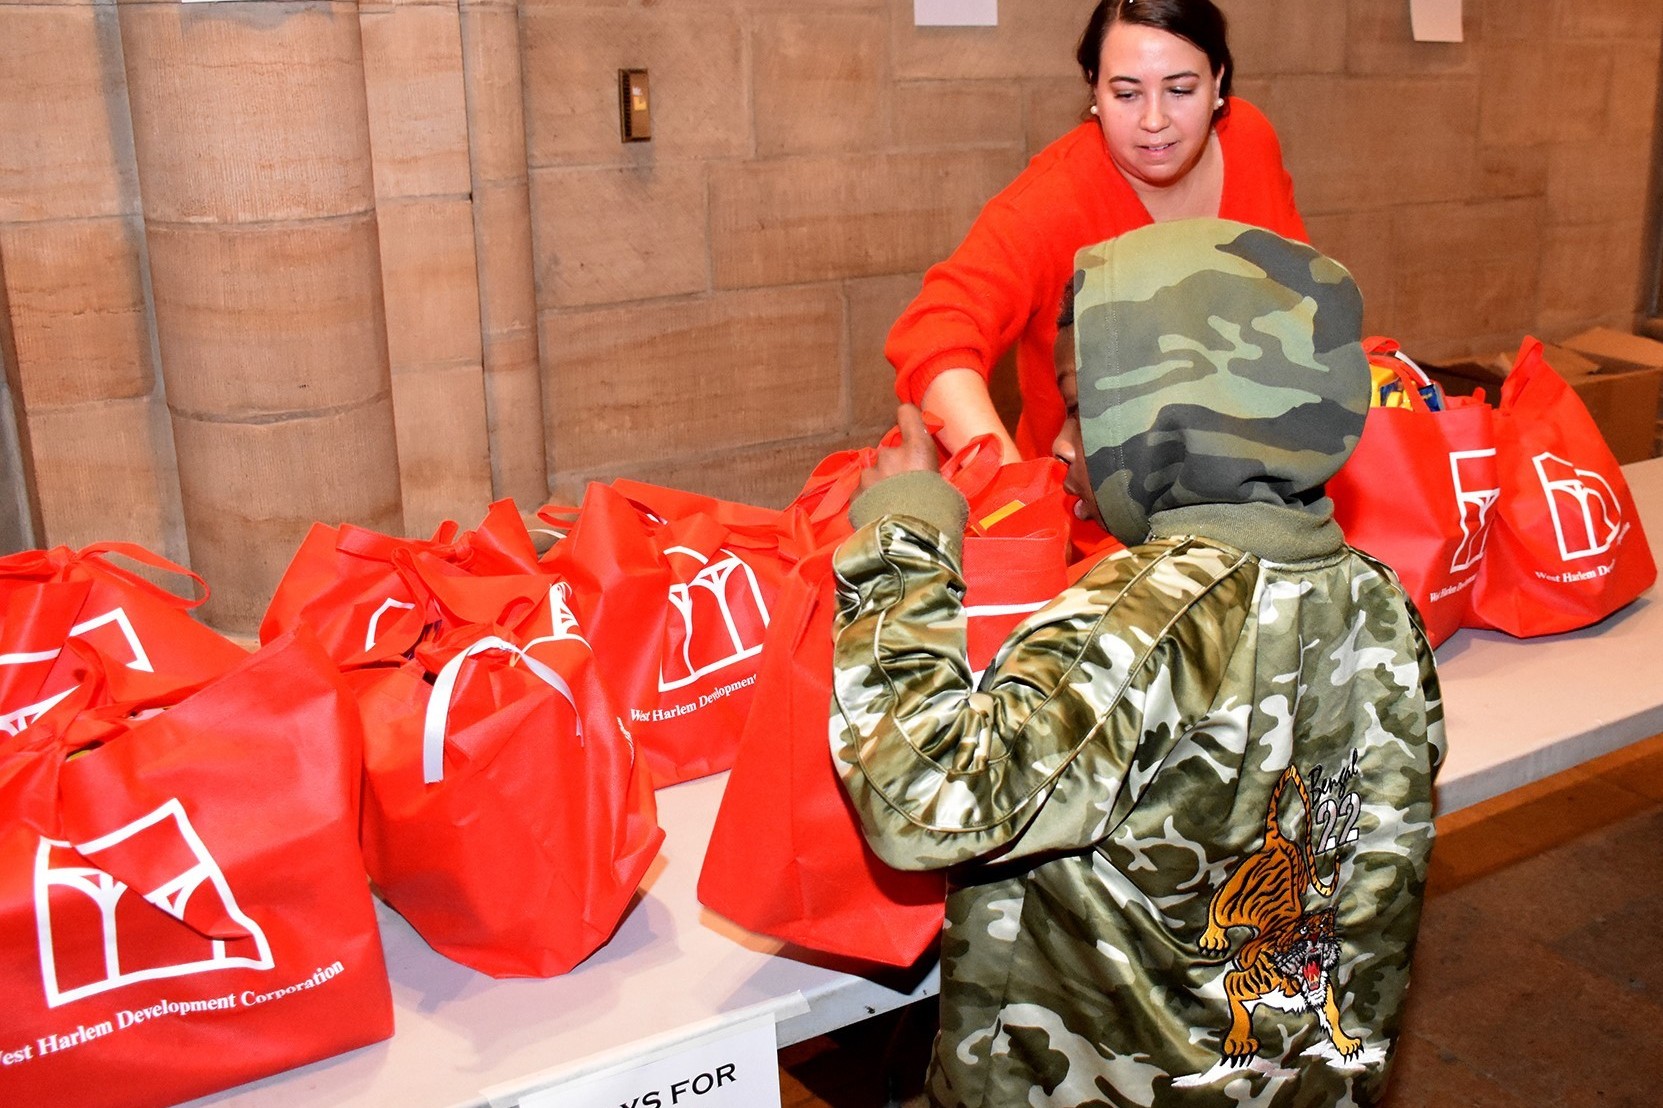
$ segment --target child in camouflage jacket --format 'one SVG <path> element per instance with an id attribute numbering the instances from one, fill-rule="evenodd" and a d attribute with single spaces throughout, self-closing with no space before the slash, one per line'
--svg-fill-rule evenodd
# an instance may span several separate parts
<path id="1" fill-rule="evenodd" d="M 839 608 L 830 737 L 839 772 L 878 854 L 897 868 L 951 868 L 938 1035 L 928 1088 L 939 1106 L 1377 1104 L 1397 1036 L 1432 839 L 1432 781 L 1444 749 L 1437 677 L 1420 622 L 1388 569 L 1345 545 L 1322 489 L 1360 437 L 1371 384 L 1359 340 L 1361 301 L 1346 271 L 1311 248 L 1238 223 L 1198 220 L 1151 225 L 1077 255 L 1074 360 L 1058 372 L 1071 417 L 1056 445 L 1086 503 L 1127 545 L 1015 630 L 978 686 L 966 666 L 959 554 L 966 507 L 938 474 L 916 410 L 903 409 L 904 443 L 881 454 L 874 482 L 851 511 L 858 531 L 838 552 Z"/>

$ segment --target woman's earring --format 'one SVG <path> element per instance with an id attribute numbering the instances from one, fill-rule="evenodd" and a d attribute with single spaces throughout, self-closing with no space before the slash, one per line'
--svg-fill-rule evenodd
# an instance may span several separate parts
<path id="1" fill-rule="evenodd" d="M 1089 111 L 1091 115 L 1096 116 L 1100 113 L 1097 105 L 1094 103 L 1090 106 Z"/>
<path id="2" fill-rule="evenodd" d="M 1215 110 L 1222 108 L 1224 104 L 1224 100 L 1221 96 L 1214 100 L 1216 101 L 1214 106 Z"/>

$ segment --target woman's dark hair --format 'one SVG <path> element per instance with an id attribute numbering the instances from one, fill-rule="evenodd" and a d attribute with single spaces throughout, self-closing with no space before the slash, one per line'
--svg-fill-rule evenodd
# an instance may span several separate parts
<path id="1" fill-rule="evenodd" d="M 1116 22 L 1147 26 L 1173 34 L 1193 44 L 1205 54 L 1214 73 L 1222 73 L 1218 93 L 1227 103 L 1214 113 L 1215 122 L 1227 113 L 1234 67 L 1227 40 L 1227 20 L 1212 0 L 1100 0 L 1091 14 L 1078 46 L 1076 56 L 1087 84 L 1095 87 L 1099 78 L 1103 44 L 1110 27 Z"/>

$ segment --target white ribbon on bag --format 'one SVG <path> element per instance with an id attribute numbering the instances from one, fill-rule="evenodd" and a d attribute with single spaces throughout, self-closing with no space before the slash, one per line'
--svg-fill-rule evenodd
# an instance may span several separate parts
<path id="1" fill-rule="evenodd" d="M 490 650 L 506 651 L 525 663 L 527 670 L 557 692 L 572 706 L 574 713 L 578 710 L 573 693 L 565 680 L 551 668 L 528 655 L 525 651 L 511 642 L 496 636 L 485 636 L 470 645 L 447 662 L 437 675 L 424 719 L 423 736 L 423 762 L 424 784 L 440 782 L 444 777 L 443 756 L 445 736 L 451 704 L 462 665 L 469 658 Z M 582 722 L 580 717 L 575 720 L 578 739 L 582 739 Z"/>

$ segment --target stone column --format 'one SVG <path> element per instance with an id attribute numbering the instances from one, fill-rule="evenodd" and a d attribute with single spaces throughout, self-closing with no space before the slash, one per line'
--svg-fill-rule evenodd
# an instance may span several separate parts
<path id="1" fill-rule="evenodd" d="M 381 284 L 360 30 L 356 4 L 273 1 L 205 4 L 120 0 L 119 12 L 162 366 L 178 458 L 183 511 L 194 566 L 215 591 L 203 614 L 214 624 L 233 630 L 253 629 L 299 540 L 313 521 L 350 521 L 397 534 L 403 527 Z"/>
<path id="2" fill-rule="evenodd" d="M 391 374 L 406 529 L 427 534 L 446 518 L 472 526 L 493 496 L 468 148 L 460 24 L 457 0 L 359 0 Z"/>
<path id="3" fill-rule="evenodd" d="M 464 76 L 469 124 L 469 147 L 493 489 L 497 497 L 512 496 L 524 512 L 548 499 L 548 467 L 545 446 L 521 61 L 522 51 L 517 0 L 460 0 Z"/>
<path id="4" fill-rule="evenodd" d="M 0 524 L 0 540 L 6 547 L 71 545 L 107 540 L 135 541 L 182 562 L 187 558 L 173 460 L 173 445 L 155 366 L 144 283 L 143 235 L 116 8 L 107 2 L 72 0 L 61 4 L 0 4 L 0 345 L 10 410 L 0 417 L 14 426 L 0 432 L 5 508 L 19 505 L 9 524 Z"/>
<path id="5" fill-rule="evenodd" d="M 34 493 L 31 459 L 19 434 L 18 410 L 13 397 L 17 361 L 15 344 L 11 332 L 10 311 L 6 293 L 4 254 L 0 251 L 0 476 L 0 542 L 0 555 L 37 546 L 34 535 L 40 530 L 39 505 Z"/>

